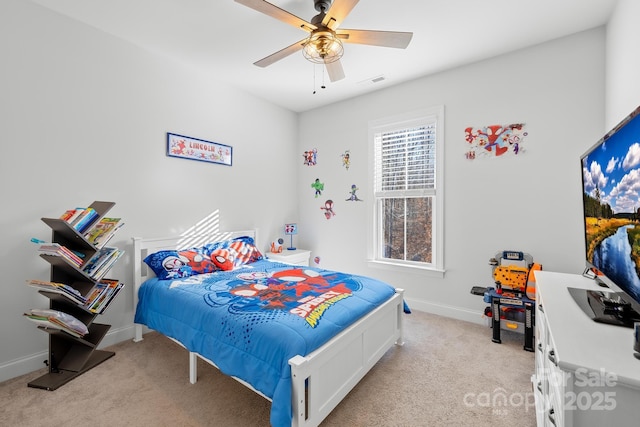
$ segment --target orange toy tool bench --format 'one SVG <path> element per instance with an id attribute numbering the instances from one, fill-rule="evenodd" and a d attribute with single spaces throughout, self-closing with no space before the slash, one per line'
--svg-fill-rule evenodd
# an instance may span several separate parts
<path id="1" fill-rule="evenodd" d="M 485 309 L 485 315 L 489 317 L 493 331 L 492 342 L 501 343 L 501 330 L 509 330 L 524 334 L 524 350 L 533 351 L 535 316 L 535 278 L 533 271 L 542 269 L 542 265 L 533 262 L 533 258 L 530 254 L 519 251 L 500 251 L 488 261 L 492 268 L 492 278 L 495 283 L 495 287 L 473 287 L 472 294 L 483 295 L 485 303 L 490 304 Z"/>

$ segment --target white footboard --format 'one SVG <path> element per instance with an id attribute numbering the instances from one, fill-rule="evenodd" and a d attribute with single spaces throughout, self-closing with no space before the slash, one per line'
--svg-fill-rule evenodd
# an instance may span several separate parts
<path id="1" fill-rule="evenodd" d="M 403 345 L 403 328 L 402 317 L 404 310 L 402 289 L 396 289 L 396 293 L 390 300 L 367 315 L 315 351 L 306 356 L 296 356 L 290 359 L 292 382 L 292 427 L 314 427 L 320 424 L 326 417 L 394 344 Z M 193 385 L 197 380 L 197 357 L 215 366 L 213 362 L 195 353 L 189 353 L 190 381 Z M 239 378 L 232 377 L 264 397 L 270 399 Z"/>
<path id="2" fill-rule="evenodd" d="M 375 310 L 344 331 L 322 347 L 306 356 L 297 356 L 288 361 L 291 367 L 293 416 L 292 426 L 298 427 L 317 426 L 340 402 L 366 374 L 391 346 L 403 344 L 402 316 L 403 310 L 403 290 L 398 289 L 394 297 L 388 302 Z"/>

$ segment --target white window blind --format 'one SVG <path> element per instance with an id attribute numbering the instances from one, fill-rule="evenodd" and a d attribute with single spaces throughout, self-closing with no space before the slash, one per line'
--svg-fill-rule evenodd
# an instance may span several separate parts
<path id="1" fill-rule="evenodd" d="M 435 195 L 436 183 L 436 122 L 413 127 L 375 133 L 376 154 L 375 163 L 375 190 L 377 198 L 386 192 L 388 196 Z"/>

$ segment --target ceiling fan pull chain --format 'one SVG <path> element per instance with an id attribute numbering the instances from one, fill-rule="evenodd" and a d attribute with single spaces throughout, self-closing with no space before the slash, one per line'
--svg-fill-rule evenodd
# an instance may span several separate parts
<path id="1" fill-rule="evenodd" d="M 323 65 L 322 70 L 322 82 L 321 89 L 326 89 L 325 82 L 325 68 Z"/>
<path id="2" fill-rule="evenodd" d="M 317 65 L 313 63 L 313 94 L 316 94 L 316 69 Z M 326 89 L 325 82 L 325 70 L 323 66 L 322 69 L 322 80 L 321 89 Z"/>
<path id="3" fill-rule="evenodd" d="M 313 93 L 315 96 L 316 92 L 316 68 L 315 64 L 312 64 L 313 70 Z"/>

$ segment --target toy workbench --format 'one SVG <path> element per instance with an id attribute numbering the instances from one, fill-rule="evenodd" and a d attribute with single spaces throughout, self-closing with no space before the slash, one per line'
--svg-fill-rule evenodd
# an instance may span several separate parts
<path id="1" fill-rule="evenodd" d="M 534 351 L 535 302 L 525 295 L 506 292 L 500 293 L 494 288 L 488 287 L 484 293 L 484 301 L 490 305 L 491 315 L 492 341 L 496 343 L 501 343 L 501 330 L 509 330 L 524 334 L 524 349 L 528 351 Z"/>
<path id="2" fill-rule="evenodd" d="M 492 278 L 496 286 L 483 288 L 478 286 L 472 288 L 471 293 L 477 295 L 483 295 L 485 303 L 491 305 L 485 308 L 485 316 L 490 319 L 490 323 L 493 330 L 492 342 L 501 343 L 501 330 L 509 330 L 524 334 L 524 350 L 533 351 L 534 341 L 535 309 L 535 277 L 532 273 L 536 270 L 543 269 L 541 265 L 533 262 L 533 258 L 530 254 L 519 251 L 505 250 L 497 253 L 488 261 L 492 268 Z"/>

